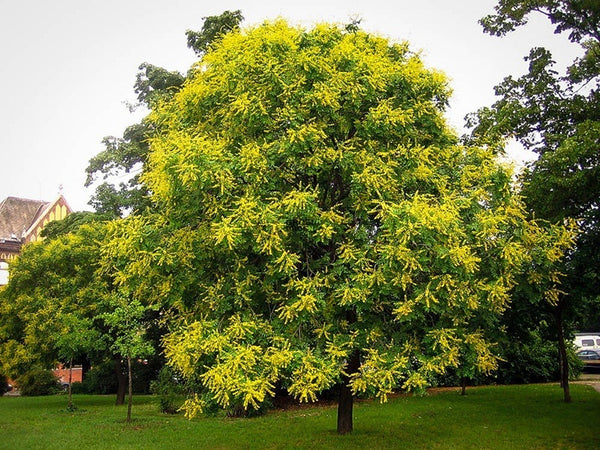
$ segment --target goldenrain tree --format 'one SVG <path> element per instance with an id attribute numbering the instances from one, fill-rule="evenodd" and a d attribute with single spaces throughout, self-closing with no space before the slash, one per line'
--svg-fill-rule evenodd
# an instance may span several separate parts
<path id="1" fill-rule="evenodd" d="M 201 59 L 180 91 L 154 109 L 148 118 L 159 132 L 150 139 L 147 166 L 141 178 L 152 195 L 154 213 L 119 221 L 106 247 L 106 264 L 117 283 L 138 297 L 161 303 L 174 326 L 164 340 L 167 362 L 185 377 L 202 387 L 185 405 L 188 416 L 201 411 L 207 396 L 222 406 L 255 409 L 281 388 L 301 401 L 315 401 L 320 391 L 339 386 L 338 433 L 352 432 L 352 397 L 358 394 L 374 395 L 384 401 L 395 389 L 423 390 L 431 378 L 465 362 L 486 373 L 496 367 L 494 348 L 486 334 L 508 304 L 517 275 L 528 273 L 532 282 L 549 285 L 548 296 L 556 295 L 557 276 L 551 269 L 571 241 L 570 231 L 555 226 L 551 236 L 528 217 L 523 204 L 513 186 L 510 169 L 499 164 L 490 149 L 461 146 L 443 116 L 450 91 L 444 74 L 427 68 L 406 43 L 394 43 L 356 28 L 322 24 L 305 31 L 281 20 L 225 34 Z"/>

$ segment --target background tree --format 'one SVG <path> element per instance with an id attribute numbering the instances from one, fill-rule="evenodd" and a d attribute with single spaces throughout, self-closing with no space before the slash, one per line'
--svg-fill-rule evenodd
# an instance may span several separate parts
<path id="1" fill-rule="evenodd" d="M 58 340 L 67 324 L 62 320 L 71 317 L 92 319 L 98 311 L 99 301 L 108 292 L 108 279 L 96 276 L 100 254 L 100 243 L 104 238 L 103 223 L 97 222 L 80 226 L 72 233 L 58 233 L 55 237 L 25 246 L 20 256 L 11 266 L 11 280 L 1 295 L 0 312 L 0 360 L 8 376 L 13 378 L 35 366 L 50 368 L 58 358 Z"/>
<path id="2" fill-rule="evenodd" d="M 600 194 L 600 172 L 598 147 L 600 140 L 600 2 L 587 0 L 548 0 L 533 2 L 518 0 L 501 0 L 495 8 L 497 13 L 481 19 L 484 30 L 491 34 L 502 36 L 526 24 L 530 13 L 542 13 L 554 24 L 556 33 L 568 33 L 570 41 L 582 47 L 583 54 L 561 75 L 555 69 L 551 53 L 543 48 L 533 48 L 525 59 L 530 62 L 528 73 L 516 79 L 509 75 L 495 90 L 500 99 L 491 107 L 481 109 L 469 119 L 474 129 L 472 135 L 478 142 L 498 142 L 501 138 L 514 137 L 527 148 L 539 153 L 538 159 L 529 165 L 523 176 L 523 192 L 526 202 L 536 215 L 553 223 L 561 223 L 570 217 L 578 222 L 580 231 L 574 251 L 566 261 L 562 270 L 567 275 L 562 287 L 565 292 L 554 305 L 553 311 L 561 357 L 563 387 L 568 388 L 568 369 L 566 365 L 566 340 L 561 337 L 575 325 L 584 329 L 597 322 L 598 314 L 592 314 L 583 320 L 576 313 L 577 309 L 596 310 L 599 303 L 600 259 L 597 249 L 600 244 L 599 198 Z M 565 400 L 570 399 L 565 389 Z M 586 307 L 590 302 L 597 306 Z"/>
<path id="3" fill-rule="evenodd" d="M 352 431 L 352 394 L 369 393 L 383 399 L 396 388 L 422 389 L 430 378 L 460 364 L 460 349 L 467 343 L 476 349 L 475 365 L 492 368 L 497 361 L 477 324 L 480 317 L 503 312 L 518 274 L 531 264 L 538 245 L 547 241 L 547 233 L 527 218 L 524 206 L 512 188 L 511 174 L 488 149 L 460 146 L 442 117 L 449 93 L 444 76 L 426 67 L 405 43 L 396 44 L 356 29 L 324 25 L 306 31 L 279 21 L 243 31 L 229 32 L 206 53 L 172 101 L 159 104 L 147 119 L 163 128 L 151 140 L 143 179 L 152 195 L 154 214 L 115 222 L 104 261 L 121 287 L 149 290 L 148 279 L 162 280 L 157 290 L 181 325 L 164 339 L 170 364 L 186 377 L 199 383 L 221 405 L 255 409 L 280 386 L 301 401 L 315 400 L 320 390 L 339 385 L 338 433 Z M 555 244 L 561 248 L 569 246 L 569 232 L 555 226 Z M 185 404 L 190 415 L 203 407 L 198 395 Z M 548 265 L 560 258 L 560 252 L 541 251 Z"/>
<path id="4" fill-rule="evenodd" d="M 189 48 L 193 49 L 196 54 L 200 57 L 207 52 L 212 44 L 219 41 L 224 35 L 238 28 L 240 24 L 244 19 L 241 10 L 231 11 L 227 10 L 218 16 L 208 16 L 202 18 L 203 22 L 202 28 L 199 33 L 191 30 L 186 31 L 188 49 Z"/>
<path id="5" fill-rule="evenodd" d="M 25 246 L 19 258 L 11 266 L 11 282 L 0 294 L 0 364 L 7 375 L 14 379 L 36 367 L 51 368 L 61 359 L 64 363 L 78 352 L 78 362 L 89 368 L 91 360 L 98 366 L 108 360 L 113 365 L 117 388 L 117 404 L 124 404 L 127 378 L 122 372 L 121 360 L 105 347 L 100 348 L 94 344 L 101 344 L 101 340 L 96 341 L 83 352 L 84 336 L 87 332 L 108 337 L 109 331 L 98 316 L 109 311 L 105 308 L 111 306 L 104 300 L 113 293 L 113 279 L 100 271 L 103 243 L 107 238 L 108 223 L 103 215 L 74 213 L 61 223 L 50 225 L 45 232 L 47 239 Z M 92 328 L 84 332 L 77 323 L 91 324 Z M 75 352 L 76 347 L 83 351 Z"/>

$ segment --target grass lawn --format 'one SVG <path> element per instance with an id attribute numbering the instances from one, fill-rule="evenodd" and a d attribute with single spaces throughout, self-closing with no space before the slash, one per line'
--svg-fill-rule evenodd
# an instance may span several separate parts
<path id="1" fill-rule="evenodd" d="M 151 449 L 307 448 L 315 449 L 440 448 L 557 448 L 600 449 L 600 394 L 588 386 L 572 385 L 573 403 L 562 403 L 562 391 L 555 385 L 529 385 L 468 388 L 468 396 L 461 397 L 455 389 L 423 397 L 397 397 L 384 404 L 364 400 L 355 405 L 354 433 L 340 437 L 335 433 L 336 407 L 311 407 L 270 412 L 264 416 L 251 419 L 230 419 L 223 417 L 204 417 L 188 421 L 182 415 L 170 416 L 159 414 L 155 399 L 150 396 L 134 397 L 133 423 L 125 424 L 126 406 L 114 406 L 114 396 L 73 396 L 79 411 L 71 413 L 66 412 L 67 396 L 41 397 L 0 397 L 0 449 L 112 449 L 116 448 Z"/>

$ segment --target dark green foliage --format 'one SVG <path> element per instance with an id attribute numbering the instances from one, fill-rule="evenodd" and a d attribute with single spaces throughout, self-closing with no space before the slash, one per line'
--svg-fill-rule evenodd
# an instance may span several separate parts
<path id="1" fill-rule="evenodd" d="M 80 393 L 93 394 L 113 394 L 117 392 L 117 380 L 113 361 L 108 361 L 94 365 L 86 374 L 80 387 L 78 386 Z"/>
<path id="2" fill-rule="evenodd" d="M 134 86 L 135 92 L 138 96 L 138 102 L 147 106 L 151 106 L 160 101 L 170 98 L 183 84 L 187 77 L 176 71 L 168 71 L 165 69 L 146 62 L 140 65 L 138 69 L 139 71 L 136 78 L 136 82 Z"/>
<path id="3" fill-rule="evenodd" d="M 600 144 L 600 2 L 596 0 L 499 0 L 494 13 L 480 20 L 486 33 L 502 36 L 526 24 L 530 15 L 539 14 L 546 16 L 555 28 L 555 33 L 566 33 L 570 41 L 581 47 L 582 53 L 563 74 L 559 73 L 552 55 L 546 48 L 533 47 L 525 59 L 529 64 L 528 72 L 519 77 L 508 76 L 495 88 L 498 99 L 491 107 L 483 108 L 468 118 L 468 124 L 474 128 L 470 140 L 489 145 L 503 137 L 517 139 L 524 147 L 537 153 L 540 157 L 528 166 L 522 177 L 524 200 L 535 216 L 553 223 L 562 223 L 566 220 L 575 220 L 580 230 L 574 249 L 565 260 L 561 271 L 564 275 L 561 289 L 564 293 L 542 319 L 554 332 L 535 327 L 539 331 L 561 342 L 566 341 L 565 349 L 569 348 L 570 334 L 576 329 L 589 329 L 600 322 L 597 306 L 600 300 L 600 160 L 598 149 Z M 538 346 L 528 341 L 515 340 L 515 358 L 527 359 Z M 536 371 L 536 374 L 523 374 L 528 378 L 546 378 L 549 373 Z M 561 360 L 569 358 L 561 344 Z M 566 372 L 562 372 L 563 386 L 567 385 Z M 532 366 L 527 363 L 523 370 L 528 371 Z M 526 295 L 521 301 L 530 301 Z"/>
<path id="4" fill-rule="evenodd" d="M 77 391 L 77 393 L 94 394 L 113 394 L 117 392 L 118 384 L 115 369 L 115 364 L 113 360 L 109 360 L 94 365 L 86 374 L 81 384 L 75 388 L 75 384 L 72 385 Z M 133 392 L 137 394 L 146 394 L 151 392 L 151 383 L 157 376 L 158 370 L 156 361 L 139 361 L 132 361 L 133 385 Z M 125 363 L 121 367 L 126 368 Z"/>
<path id="5" fill-rule="evenodd" d="M 150 383 L 150 391 L 158 398 L 160 411 L 167 414 L 173 414 L 177 413 L 185 400 L 186 396 L 185 389 L 181 381 L 169 366 L 165 366 L 158 372 L 158 378 Z"/>
<path id="6" fill-rule="evenodd" d="M 110 220 L 111 216 L 107 214 L 103 214 L 84 211 L 80 212 L 75 212 L 68 215 L 65 219 L 53 221 L 44 226 L 40 234 L 43 237 L 49 239 L 53 239 L 57 237 L 74 231 L 84 224 L 102 221 Z"/>
<path id="7" fill-rule="evenodd" d="M 546 15 L 555 27 L 555 33 L 568 32 L 570 41 L 578 42 L 585 38 L 591 37 L 600 40 L 600 3 L 596 0 L 539 0 L 533 1 L 525 0 L 500 0 L 495 7 L 496 14 L 485 16 L 480 22 L 487 33 L 498 36 L 502 36 L 528 23 L 528 14 L 536 12 Z"/>
<path id="8" fill-rule="evenodd" d="M 201 31 L 197 32 L 189 30 L 186 32 L 188 47 L 194 50 L 197 55 L 200 56 L 207 52 L 211 44 L 219 39 L 225 34 L 237 28 L 244 18 L 240 10 L 232 11 L 227 10 L 218 16 L 203 17 L 203 25 Z"/>
<path id="9" fill-rule="evenodd" d="M 132 374 L 133 392 L 137 394 L 146 394 L 151 393 L 152 386 L 152 382 L 157 378 L 160 371 L 159 361 L 155 358 L 150 357 L 148 359 L 132 361 Z"/>
<path id="10" fill-rule="evenodd" d="M 81 382 L 73 382 L 71 385 L 71 390 L 73 395 L 85 394 L 89 394 L 88 393 L 85 388 L 85 385 Z"/>
<path id="11" fill-rule="evenodd" d="M 58 378 L 50 370 L 42 369 L 33 369 L 19 377 L 16 381 L 22 396 L 35 396 L 52 395 L 58 393 L 61 389 Z"/>
<path id="12" fill-rule="evenodd" d="M 123 215 L 127 212 L 142 210 L 148 205 L 147 190 L 139 183 L 139 174 L 145 162 L 148 149 L 147 140 L 152 131 L 144 120 L 140 123 L 130 126 L 124 131 L 122 139 L 112 136 L 104 137 L 103 142 L 105 149 L 91 159 L 86 169 L 87 177 L 85 185 L 89 187 L 101 176 L 104 181 L 96 188 L 96 192 L 89 203 L 97 212 L 110 215 L 115 218 Z M 126 175 L 126 181 L 122 181 L 117 185 L 107 181 L 111 178 Z M 155 93 L 154 98 L 159 94 Z"/>
<path id="13" fill-rule="evenodd" d="M 558 354 L 556 342 L 541 339 L 536 332 L 530 334 L 529 342 L 513 342 L 504 349 L 503 356 L 503 360 L 499 365 L 497 376 L 498 383 L 503 384 L 513 384 L 534 383 L 555 381 L 559 379 Z"/>

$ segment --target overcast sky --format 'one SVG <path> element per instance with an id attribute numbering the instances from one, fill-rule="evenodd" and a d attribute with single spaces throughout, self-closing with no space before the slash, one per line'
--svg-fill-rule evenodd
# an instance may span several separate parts
<path id="1" fill-rule="evenodd" d="M 135 102 L 133 87 L 138 67 L 143 61 L 184 73 L 195 60 L 195 54 L 186 47 L 185 30 L 200 30 L 203 17 L 219 14 L 225 10 L 241 9 L 248 27 L 280 16 L 293 23 L 308 26 L 318 21 L 348 23 L 352 16 L 362 17 L 362 28 L 397 41 L 408 40 L 414 50 L 420 50 L 427 65 L 443 71 L 449 76 L 454 93 L 448 116 L 449 122 L 460 132 L 464 115 L 494 101 L 493 87 L 509 74 L 519 75 L 527 69 L 523 58 L 532 46 L 548 46 L 562 64 L 567 64 L 580 51 L 563 36 L 555 36 L 550 24 L 540 18 L 516 33 L 502 39 L 483 34 L 477 20 L 493 11 L 495 0 L 333 0 L 276 1 L 134 0 L 0 0 L 0 86 L 2 93 L 0 104 L 0 201 L 8 196 L 50 200 L 56 197 L 61 185 L 66 199 L 74 210 L 90 209 L 87 203 L 94 190 L 84 188 L 85 170 L 90 158 L 102 150 L 101 138 L 109 135 L 120 136 L 127 126 L 140 120 L 141 112 L 130 114 L 125 102 Z"/>

